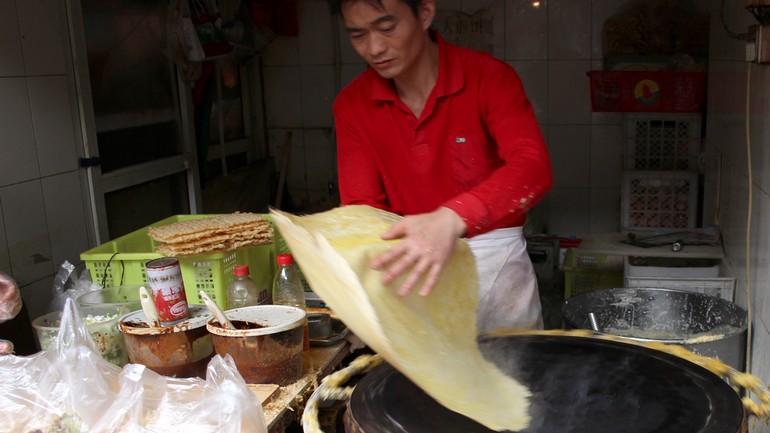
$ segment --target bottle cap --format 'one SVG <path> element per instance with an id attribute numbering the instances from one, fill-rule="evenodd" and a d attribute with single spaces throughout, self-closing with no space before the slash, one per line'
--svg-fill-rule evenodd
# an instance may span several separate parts
<path id="1" fill-rule="evenodd" d="M 249 266 L 247 265 L 235 265 L 234 268 L 234 275 L 239 277 L 244 276 L 248 276 L 250 272 L 249 271 Z"/>
<path id="2" fill-rule="evenodd" d="M 277 264 L 280 266 L 290 265 L 294 263 L 292 254 L 281 254 L 277 256 Z"/>

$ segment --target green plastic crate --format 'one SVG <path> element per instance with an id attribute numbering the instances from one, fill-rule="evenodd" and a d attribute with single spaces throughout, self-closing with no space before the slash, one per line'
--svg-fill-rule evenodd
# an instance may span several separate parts
<path id="1" fill-rule="evenodd" d="M 603 254 L 586 253 L 570 247 L 566 252 L 563 267 L 564 273 L 565 299 L 579 294 L 602 289 L 623 287 L 624 278 L 623 273 L 623 256 L 615 256 Z"/>
<path id="2" fill-rule="evenodd" d="M 236 264 L 249 264 L 252 279 L 261 287 L 271 289 L 275 268 L 276 249 L 274 244 L 240 248 L 234 251 L 210 253 L 178 258 L 180 265 L 188 303 L 195 304 L 203 304 L 198 292 L 202 290 L 214 300 L 222 309 L 228 309 L 227 288 L 233 277 L 233 269 Z M 84 262 L 91 275 L 93 281 L 105 287 L 110 287 L 133 284 L 146 284 L 146 262 L 164 256 L 155 252 L 157 243 L 146 234 L 151 228 L 178 222 L 215 216 L 213 215 L 175 215 L 81 253 L 80 257 Z M 273 226 L 276 239 L 280 236 Z M 266 219 L 270 220 L 269 215 L 263 215 Z"/>

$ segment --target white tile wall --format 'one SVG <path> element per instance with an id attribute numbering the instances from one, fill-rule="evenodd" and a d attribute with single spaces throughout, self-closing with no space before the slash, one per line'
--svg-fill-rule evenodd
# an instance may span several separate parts
<path id="1" fill-rule="evenodd" d="M 4 101 L 0 106 L 0 136 L 4 144 L 3 149 L 3 156 L 0 160 L 0 186 L 8 185 L 39 177 L 40 173 L 35 145 L 31 113 L 26 78 L 0 78 L 0 101 Z"/>
<path id="2" fill-rule="evenodd" d="M 340 89 L 349 83 L 355 78 L 366 70 L 367 66 L 365 63 L 359 63 L 355 64 L 345 64 L 341 65 L 340 80 Z"/>
<path id="3" fill-rule="evenodd" d="M 72 105 L 67 78 L 63 76 L 28 77 L 27 80 L 37 152 L 42 177 L 78 169 L 74 124 L 75 120 L 72 115 Z"/>
<path id="4" fill-rule="evenodd" d="M 65 51 L 68 47 L 68 31 L 66 25 L 66 21 L 61 18 L 64 11 L 64 3 L 57 0 L 17 0 L 16 4 L 18 15 L 25 65 L 26 75 L 44 75 L 63 74 L 67 73 Z"/>
<path id="5" fill-rule="evenodd" d="M 51 306 L 53 299 L 53 276 L 51 275 L 23 287 L 21 287 L 21 292 L 24 303 L 27 307 L 30 318 L 32 320 L 43 315 L 48 312 L 54 310 Z"/>
<path id="6" fill-rule="evenodd" d="M 549 220 L 548 225 L 549 233 L 554 233 L 564 237 L 568 237 L 572 235 L 580 237 L 589 232 L 591 223 L 591 190 L 588 188 L 568 188 L 554 187 L 547 198 Z"/>
<path id="7" fill-rule="evenodd" d="M 299 64 L 299 57 L 298 38 L 294 37 L 278 36 L 264 48 L 263 59 L 265 66 L 294 66 Z"/>
<path id="8" fill-rule="evenodd" d="M 0 77 L 16 76 L 20 76 L 24 75 L 24 63 L 16 7 L 16 0 L 0 0 L 0 10 L 4 11 L 0 16 Z"/>
<path id="9" fill-rule="evenodd" d="M 551 156 L 554 182 L 554 186 L 560 188 L 590 188 L 590 168 L 591 150 L 590 127 L 586 125 L 552 125 L 548 127 L 549 135 L 548 145 Z"/>
<path id="10" fill-rule="evenodd" d="M 267 120 L 269 128 L 275 128 L 298 127 L 302 125 L 301 111 L 300 67 L 285 66 L 287 67 L 268 67 L 264 68 L 265 84 L 265 97 Z"/>
<path id="11" fill-rule="evenodd" d="M 10 252 L 11 268 L 14 279 L 21 285 L 25 285 L 53 274 L 52 254 L 49 241 L 47 223 L 40 179 L 31 181 L 0 188 L 0 202 L 2 202 L 5 229 Z"/>
<path id="12" fill-rule="evenodd" d="M 591 117 L 590 94 L 589 80 L 585 73 L 590 70 L 591 62 L 586 60 L 558 60 L 549 62 L 548 78 L 549 82 L 548 98 L 549 114 L 549 124 L 589 124 Z"/>
<path id="13" fill-rule="evenodd" d="M 615 232 L 620 230 L 621 212 L 621 188 L 618 187 L 614 188 L 591 188 L 590 209 L 590 217 L 589 232 Z"/>
<path id="14" fill-rule="evenodd" d="M 590 152 L 590 184 L 591 188 L 610 188 L 619 189 L 621 185 L 621 174 L 623 151 L 625 144 L 623 134 L 623 127 L 620 125 L 591 125 Z"/>
<path id="15" fill-rule="evenodd" d="M 544 60 L 548 58 L 548 38 L 549 34 L 548 19 L 548 5 L 550 0 L 541 1 L 539 7 L 534 7 L 532 0 L 505 0 L 505 60 Z"/>
<path id="16" fill-rule="evenodd" d="M 552 60 L 579 59 L 591 59 L 591 0 L 550 0 L 548 4 L 548 57 Z"/>
<path id="17" fill-rule="evenodd" d="M 310 66 L 301 66 L 300 71 L 302 125 L 305 127 L 332 127 L 333 123 L 332 106 L 335 96 L 335 75 L 332 67 L 312 65 Z"/>
<path id="18" fill-rule="evenodd" d="M 80 253 L 89 249 L 85 210 L 87 205 L 83 201 L 79 176 L 77 171 L 70 172 L 41 179 L 42 191 L 53 266 L 57 269 L 65 260 L 75 264 L 80 263 Z"/>
<path id="19" fill-rule="evenodd" d="M 331 129 L 305 129 L 303 139 L 305 152 L 306 166 L 314 166 L 314 170 L 307 171 L 307 183 L 309 188 L 325 192 L 330 181 L 336 181 L 336 155 L 331 133 Z"/>
<path id="20" fill-rule="evenodd" d="M 330 65 L 334 63 L 334 54 L 332 40 L 332 33 L 336 25 L 335 17 L 330 15 L 330 9 L 327 2 L 314 2 L 302 2 L 298 3 L 299 45 L 299 58 L 303 65 Z"/>
<path id="21" fill-rule="evenodd" d="M 548 61 L 509 61 L 508 63 L 515 68 L 521 79 L 528 98 L 533 106 L 537 120 L 542 125 L 546 125 L 549 123 L 548 112 Z"/>

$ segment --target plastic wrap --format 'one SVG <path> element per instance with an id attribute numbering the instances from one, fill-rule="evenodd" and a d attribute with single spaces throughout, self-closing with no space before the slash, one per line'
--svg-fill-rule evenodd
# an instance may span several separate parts
<path id="1" fill-rule="evenodd" d="M 95 290 L 101 289 L 101 286 L 92 281 L 88 269 L 84 269 L 78 276 L 76 267 L 69 262 L 65 260 L 62 264 L 54 277 L 53 284 L 53 299 L 49 311 L 61 311 L 67 298 L 75 300 L 82 294 Z"/>
<path id="2" fill-rule="evenodd" d="M 266 432 L 263 410 L 258 399 L 249 389 L 229 356 L 215 356 L 209 364 L 205 380 L 197 378 L 183 379 L 164 377 L 138 364 L 129 364 L 122 369 L 102 359 L 85 327 L 75 304 L 71 299 L 66 299 L 59 335 L 48 349 L 30 357 L 0 356 L 0 426 L 3 432 L 21 433 L 40 432 L 68 433 L 73 432 L 183 432 L 262 433 Z"/>

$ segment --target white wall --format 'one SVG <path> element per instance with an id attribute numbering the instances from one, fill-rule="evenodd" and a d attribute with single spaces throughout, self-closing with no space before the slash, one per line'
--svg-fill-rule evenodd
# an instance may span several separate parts
<path id="1" fill-rule="evenodd" d="M 726 254 L 737 277 L 736 303 L 746 308 L 750 305 L 754 314 L 751 371 L 766 384 L 770 381 L 770 271 L 770 124 L 767 120 L 770 116 L 770 67 L 745 62 L 745 42 L 729 37 L 719 18 L 720 0 L 712 0 L 712 15 L 710 44 L 708 123 L 706 146 L 707 154 L 705 219 L 717 223 L 723 234 Z M 744 33 L 755 20 L 742 6 L 744 2 L 726 2 L 724 14 L 726 27 L 733 33 Z M 751 153 L 747 150 L 746 125 L 747 86 L 750 106 L 749 130 Z M 750 431 L 766 433 L 770 432 L 770 426 L 754 421 Z"/>
<path id="2" fill-rule="evenodd" d="M 68 34 L 62 1 L 58 0 L 0 0 L 0 84 L 0 228 L 0 271 L 11 275 L 22 287 L 22 295 L 33 319 L 45 312 L 51 299 L 52 277 L 56 269 L 66 260 L 77 264 L 80 252 L 89 248 L 78 168 L 78 135 L 76 114 L 73 110 L 74 93 L 71 84 L 71 63 L 67 56 Z"/>

